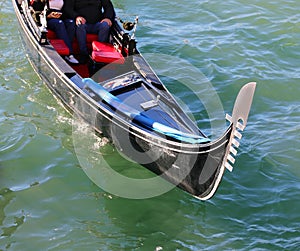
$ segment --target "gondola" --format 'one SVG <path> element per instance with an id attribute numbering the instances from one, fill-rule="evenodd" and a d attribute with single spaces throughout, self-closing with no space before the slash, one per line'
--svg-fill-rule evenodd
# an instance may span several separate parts
<path id="1" fill-rule="evenodd" d="M 67 54 L 66 47 L 62 41 L 55 38 L 55 34 L 46 28 L 44 16 L 42 12 L 40 25 L 32 18 L 32 11 L 28 5 L 27 0 L 12 0 L 15 12 L 19 23 L 21 38 L 32 66 L 56 97 L 61 100 L 65 107 L 90 123 L 92 114 L 96 114 L 96 120 L 92 123 L 93 128 L 109 139 L 124 155 L 140 164 L 188 193 L 201 200 L 210 199 L 216 192 L 226 168 L 231 171 L 243 131 L 246 125 L 255 89 L 256 83 L 252 82 L 243 86 L 236 99 L 232 115 L 225 115 L 230 124 L 221 137 L 215 140 L 210 140 L 183 110 L 138 50 L 135 36 L 126 31 L 120 20 L 115 20 L 111 30 L 110 43 L 98 43 L 94 35 L 89 33 L 87 39 L 91 53 L 91 58 L 87 64 L 78 66 L 69 65 L 62 57 Z M 125 24 L 132 30 L 136 28 L 137 21 Z M 139 161 L 143 154 L 143 164 Z"/>

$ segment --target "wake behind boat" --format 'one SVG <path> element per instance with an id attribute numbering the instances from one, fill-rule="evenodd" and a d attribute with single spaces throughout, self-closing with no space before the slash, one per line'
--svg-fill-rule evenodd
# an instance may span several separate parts
<path id="1" fill-rule="evenodd" d="M 63 103 L 70 110 L 91 123 L 91 117 L 96 111 L 96 120 L 91 124 L 95 129 L 111 140 L 122 153 L 183 190 L 202 200 L 207 200 L 213 196 L 219 185 L 226 168 L 231 171 L 239 145 L 238 140 L 242 137 L 241 133 L 246 125 L 255 89 L 256 83 L 249 83 L 240 90 L 234 106 L 232 116 L 226 116 L 230 124 L 221 137 L 215 140 L 211 141 L 185 113 L 137 49 L 135 37 L 124 30 L 121 26 L 120 21 L 115 20 L 111 30 L 109 43 L 103 43 L 97 42 L 97 36 L 93 34 L 87 34 L 87 40 L 90 52 L 90 59 L 86 64 L 78 65 L 70 65 L 62 58 L 70 52 L 62 40 L 57 39 L 54 33 L 45 26 L 46 22 L 41 14 L 42 21 L 40 25 L 35 22 L 27 0 L 12 0 L 20 26 L 21 38 L 28 52 L 28 57 L 34 68 L 50 89 Z M 123 23 L 123 27 L 135 30 L 138 19 L 133 23 Z M 79 49 L 76 39 L 73 43 L 74 50 Z M 138 161 L 143 153 L 143 163 Z M 131 148 L 127 147 L 130 142 Z"/>

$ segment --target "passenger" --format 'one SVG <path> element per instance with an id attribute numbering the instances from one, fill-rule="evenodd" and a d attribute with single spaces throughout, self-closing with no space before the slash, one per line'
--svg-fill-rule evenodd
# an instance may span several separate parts
<path id="1" fill-rule="evenodd" d="M 32 0 L 31 5 L 35 11 L 42 11 L 47 3 L 47 9 L 48 9 L 46 13 L 47 17 L 47 26 L 49 29 L 54 31 L 58 39 L 62 39 L 68 47 L 70 52 L 69 56 L 65 56 L 65 60 L 72 64 L 79 64 L 78 60 L 74 57 L 73 52 L 72 42 L 74 38 L 75 32 L 75 25 L 74 20 L 70 19 L 63 19 L 62 10 L 64 4 L 64 0 Z"/>
<path id="2" fill-rule="evenodd" d="M 115 11 L 112 2 L 109 0 L 65 0 L 64 13 L 67 18 L 75 20 L 76 26 L 76 35 L 79 47 L 80 53 L 80 63 L 85 63 L 88 59 L 88 51 L 86 41 L 86 34 L 91 33 L 98 34 L 98 42 L 108 42 L 109 36 L 110 28 L 115 17 Z"/>

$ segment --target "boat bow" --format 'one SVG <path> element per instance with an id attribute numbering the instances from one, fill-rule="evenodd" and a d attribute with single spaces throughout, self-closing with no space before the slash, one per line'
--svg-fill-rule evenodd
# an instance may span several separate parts
<path id="1" fill-rule="evenodd" d="M 194 196 L 199 199 L 204 200 L 208 200 L 213 196 L 217 189 L 222 178 L 224 172 L 226 167 L 231 173 L 233 169 L 233 165 L 235 162 L 235 157 L 237 154 L 237 149 L 240 145 L 239 141 L 242 137 L 241 130 L 242 132 L 245 128 L 248 120 L 248 116 L 250 111 L 254 94 L 256 87 L 256 82 L 250 82 L 242 87 L 237 96 L 232 113 L 232 116 L 226 113 L 226 118 L 230 123 L 230 127 L 232 127 L 228 145 L 227 145 L 221 168 L 219 173 L 210 191 L 207 195 L 203 196 Z"/>

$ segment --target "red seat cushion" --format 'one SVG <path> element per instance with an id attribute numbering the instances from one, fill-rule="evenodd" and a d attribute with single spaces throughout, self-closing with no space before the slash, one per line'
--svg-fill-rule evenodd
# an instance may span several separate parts
<path id="1" fill-rule="evenodd" d="M 108 43 L 101 43 L 103 42 L 94 41 L 92 44 L 93 50 L 92 54 L 92 58 L 95 62 L 104 63 L 112 63 L 123 64 L 125 60 L 121 53 L 117 51 L 113 45 Z"/>
<path id="2" fill-rule="evenodd" d="M 59 39 L 51 39 L 50 42 L 51 44 L 58 53 L 63 56 L 69 55 L 70 52 L 69 49 L 63 40 Z"/>
<path id="3" fill-rule="evenodd" d="M 91 51 L 92 51 L 92 42 L 98 40 L 98 35 L 96 34 L 87 34 L 86 38 L 88 50 Z M 56 34 L 53 30 L 48 29 L 47 37 L 49 40 L 58 38 L 57 37 Z M 78 43 L 76 38 L 75 38 L 72 45 L 75 54 L 79 54 L 79 48 Z"/>
<path id="4" fill-rule="evenodd" d="M 50 39 L 55 39 L 56 37 L 56 35 L 54 31 L 48 29 L 47 38 Z"/>
<path id="5" fill-rule="evenodd" d="M 88 33 L 87 36 L 86 40 L 88 45 L 90 43 L 91 45 L 93 41 L 97 41 L 98 39 L 98 35 L 96 34 L 92 34 Z"/>

